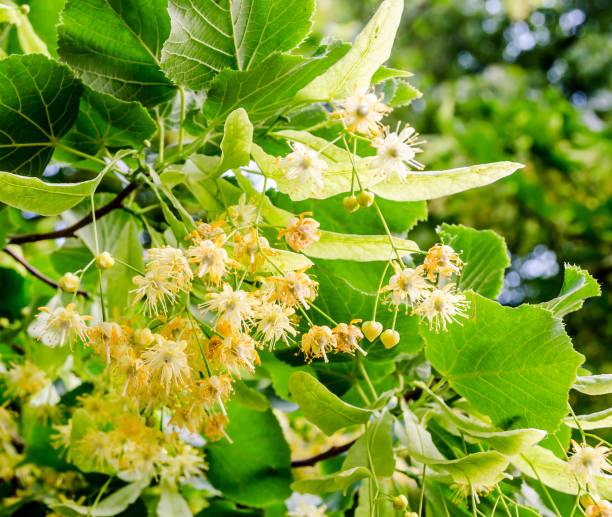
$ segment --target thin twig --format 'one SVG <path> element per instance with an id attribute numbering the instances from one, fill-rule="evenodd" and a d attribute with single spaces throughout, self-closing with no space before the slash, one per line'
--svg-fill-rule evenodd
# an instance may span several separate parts
<path id="1" fill-rule="evenodd" d="M 61 230 L 43 233 L 35 233 L 19 235 L 10 235 L 8 242 L 10 244 L 20 244 L 60 238 L 75 237 L 75 232 L 93 222 L 93 216 L 90 212 L 89 214 L 70 226 Z M 139 186 L 136 182 L 131 182 L 111 201 L 95 212 L 98 219 L 120 207 L 125 199 Z"/>
<path id="2" fill-rule="evenodd" d="M 34 276 L 48 285 L 56 289 L 59 289 L 59 284 L 46 276 L 41 272 L 22 258 L 9 249 L 4 247 L 3 251 L 10 256 L 15 260 L 21 264 L 26 270 Z M 90 296 L 88 292 L 83 290 L 77 290 L 77 294 L 84 296 L 85 298 L 89 298 Z"/>
<path id="3" fill-rule="evenodd" d="M 345 452 L 354 444 L 356 440 L 354 440 L 346 444 L 339 446 L 335 446 L 324 452 L 309 458 L 299 460 L 295 460 L 291 462 L 291 467 L 295 468 L 313 466 L 320 461 L 334 457 L 339 455 Z"/>

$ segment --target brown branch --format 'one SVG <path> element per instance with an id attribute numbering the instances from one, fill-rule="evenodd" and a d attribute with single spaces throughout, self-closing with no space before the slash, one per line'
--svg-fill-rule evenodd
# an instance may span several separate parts
<path id="1" fill-rule="evenodd" d="M 8 248 L 4 248 L 3 251 L 10 256 L 15 260 L 21 264 L 26 270 L 34 276 L 48 285 L 57 289 L 59 288 L 59 284 L 51 279 L 49 278 L 29 263 L 24 259 L 20 257 Z M 90 296 L 88 292 L 83 290 L 77 290 L 77 294 L 84 296 L 85 298 L 89 298 Z"/>
<path id="2" fill-rule="evenodd" d="M 93 222 L 93 213 L 89 214 L 70 226 L 64 229 L 45 233 L 35 233 L 19 235 L 10 235 L 8 241 L 9 244 L 20 244 L 60 238 L 75 237 L 75 232 Z M 131 182 L 111 201 L 100 209 L 95 211 L 96 219 L 99 219 L 115 209 L 120 207 L 127 196 L 131 194 L 138 186 L 135 182 Z"/>
<path id="3" fill-rule="evenodd" d="M 334 457 L 339 455 L 346 451 L 354 444 L 356 440 L 354 440 L 346 444 L 339 446 L 335 446 L 324 452 L 320 454 L 305 459 L 299 460 L 295 460 L 291 462 L 291 468 L 298 468 L 302 467 L 313 466 L 320 461 Z"/>

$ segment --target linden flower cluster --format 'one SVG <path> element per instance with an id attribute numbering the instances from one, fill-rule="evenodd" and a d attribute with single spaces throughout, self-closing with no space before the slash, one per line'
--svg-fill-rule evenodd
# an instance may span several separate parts
<path id="1" fill-rule="evenodd" d="M 412 314 L 417 314 L 428 320 L 431 329 L 447 331 L 447 324 L 458 322 L 458 318 L 466 318 L 469 305 L 464 295 L 455 293 L 455 283 L 446 283 L 452 276 L 460 273 L 463 263 L 456 252 L 448 245 L 437 244 L 428 251 L 423 264 L 415 268 L 405 267 L 397 262 L 393 262 L 394 274 L 390 277 L 388 285 L 382 288 L 382 292 L 388 293 L 388 302 L 397 309 L 404 304 L 406 311 L 412 307 Z"/>
<path id="2" fill-rule="evenodd" d="M 376 96 L 373 86 L 362 89 L 355 88 L 353 96 L 334 102 L 339 108 L 332 114 L 339 118 L 345 131 L 352 136 L 369 139 L 376 150 L 376 155 L 368 164 L 374 172 L 373 178 L 378 181 L 396 178 L 403 183 L 413 171 L 424 169 L 424 165 L 416 159 L 416 155 L 422 152 L 421 145 L 426 142 L 419 140 L 419 134 L 407 124 L 400 131 L 400 123 L 394 132 L 382 124 L 382 118 L 393 110 L 382 102 L 383 96 Z M 324 177 L 330 166 L 326 160 L 321 157 L 324 148 L 318 152 L 304 143 L 287 141 L 291 151 L 286 157 L 276 159 L 278 164 L 284 172 L 283 180 L 299 187 L 305 186 L 314 194 L 321 193 L 325 187 Z M 356 210 L 359 206 L 369 206 L 372 202 L 370 193 L 362 191 L 362 199 L 351 196 L 345 199 L 345 207 L 350 211 Z"/>
<path id="3" fill-rule="evenodd" d="M 78 440 L 70 440 L 73 422 L 63 426 L 56 426 L 53 445 L 64 450 L 69 460 L 83 466 L 106 472 L 117 472 L 129 477 L 137 479 L 162 478 L 173 483 L 179 483 L 196 476 L 201 476 L 206 467 L 201 452 L 186 443 L 175 433 L 164 432 L 149 424 L 128 399 L 97 394 L 80 397 L 82 408 L 86 410 L 89 419 L 85 434 Z"/>

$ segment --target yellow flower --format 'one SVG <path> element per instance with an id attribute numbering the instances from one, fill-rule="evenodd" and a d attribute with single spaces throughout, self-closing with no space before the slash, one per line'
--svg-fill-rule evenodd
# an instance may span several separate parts
<path id="1" fill-rule="evenodd" d="M 7 373 L 8 378 L 7 383 L 9 391 L 18 397 L 23 398 L 27 397 L 41 390 L 46 385 L 48 381 L 46 377 L 45 372 L 36 365 L 27 360 L 21 365 L 14 365 Z"/>
<path id="2" fill-rule="evenodd" d="M 585 484 L 589 487 L 593 488 L 595 478 L 601 475 L 605 471 L 612 472 L 612 466 L 608 463 L 607 457 L 612 451 L 607 447 L 601 446 L 591 447 L 585 444 L 579 444 L 572 439 L 572 444 L 574 452 L 568 462 L 568 467 L 571 473 L 575 475 L 581 483 Z"/>
<path id="3" fill-rule="evenodd" d="M 212 408 L 217 402 L 225 414 L 226 412 L 223 401 L 227 401 L 233 389 L 232 386 L 232 380 L 230 376 L 226 374 L 227 375 L 212 376 L 199 382 L 199 394 L 204 404 Z"/>
<path id="4" fill-rule="evenodd" d="M 211 299 L 200 306 L 204 308 L 218 313 L 218 322 L 229 324 L 234 329 L 238 330 L 242 328 L 244 324 L 250 322 L 253 316 L 253 305 L 254 301 L 248 293 L 239 289 L 235 291 L 229 284 L 225 283 L 221 292 L 213 293 L 206 296 Z"/>
<path id="5" fill-rule="evenodd" d="M 175 303 L 177 288 L 162 271 L 161 275 L 158 271 L 148 271 L 144 276 L 135 276 L 132 281 L 137 285 L 136 289 L 132 290 L 136 295 L 133 303 L 134 305 L 144 299 L 145 307 L 145 313 L 151 316 L 154 314 L 159 317 L 161 304 L 161 314 L 167 313 L 168 309 L 168 302 Z"/>
<path id="6" fill-rule="evenodd" d="M 328 164 L 320 157 L 318 152 L 303 144 L 298 142 L 287 142 L 293 151 L 286 156 L 278 160 L 279 165 L 285 172 L 284 180 L 296 180 L 299 185 L 305 185 L 309 186 L 312 192 L 318 192 L 324 190 L 323 174 L 328 168 Z"/>
<path id="7" fill-rule="evenodd" d="M 320 239 L 319 223 L 315 220 L 311 218 L 305 218 L 304 215 L 313 215 L 307 212 L 300 215 L 299 218 L 294 218 L 289 221 L 287 228 L 279 232 L 278 238 L 284 237 L 289 246 L 294 250 L 299 252 L 309 247 Z"/>
<path id="8" fill-rule="evenodd" d="M 187 290 L 193 277 L 189 264 L 183 253 L 180 249 L 167 246 L 162 248 L 152 248 L 148 250 L 150 261 L 147 265 L 147 270 L 154 272 L 156 278 L 165 278 L 171 281 L 175 291 L 182 290 Z"/>
<path id="9" fill-rule="evenodd" d="M 78 455 L 91 462 L 97 470 L 102 470 L 110 468 L 116 468 L 118 452 L 113 441 L 109 439 L 109 434 L 103 431 L 97 430 L 89 430 L 82 439 L 77 442 L 74 446 Z M 71 457 L 74 458 L 76 454 L 71 451 Z"/>
<path id="10" fill-rule="evenodd" d="M 239 228 L 250 226 L 256 223 L 257 215 L 257 208 L 255 205 L 247 203 L 246 194 L 242 194 L 237 205 L 230 206 L 228 209 L 228 213 L 234 225 Z"/>
<path id="11" fill-rule="evenodd" d="M 105 270 L 114 267 L 115 261 L 111 254 L 107 250 L 95 256 L 96 266 L 100 269 Z"/>
<path id="12" fill-rule="evenodd" d="M 341 108 L 334 113 L 340 117 L 345 128 L 350 131 L 364 134 L 370 136 L 380 134 L 380 122 L 385 115 L 392 111 L 390 108 L 381 102 L 382 96 L 378 98 L 371 87 L 360 91 L 356 89 L 352 96 L 337 102 Z"/>
<path id="13" fill-rule="evenodd" d="M 386 132 L 385 136 L 376 138 L 372 143 L 377 150 L 377 154 L 371 163 L 371 167 L 379 170 L 381 176 L 388 180 L 393 174 L 403 183 L 411 172 L 410 167 L 420 170 L 424 169 L 424 165 L 415 159 L 416 154 L 423 151 L 418 146 L 424 143 L 417 141 L 419 135 L 412 127 L 406 126 L 399 134 L 395 132 Z"/>
<path id="14" fill-rule="evenodd" d="M 87 328 L 86 321 L 93 319 L 91 316 L 81 316 L 75 309 L 76 305 L 71 303 L 65 307 L 60 307 L 52 310 L 46 307 L 39 308 L 39 312 L 36 316 L 36 320 L 30 326 L 28 330 L 31 336 L 42 341 L 47 346 L 53 348 L 57 346 L 64 346 L 67 340 L 70 342 L 77 337 L 83 341 L 86 339 Z"/>
<path id="15" fill-rule="evenodd" d="M 176 446 L 176 450 L 171 454 L 166 455 L 160 467 L 160 473 L 162 477 L 171 482 L 176 483 L 184 482 L 193 477 L 201 475 L 206 468 L 205 464 L 202 457 L 195 448 L 185 443 L 179 442 Z"/>
<path id="16" fill-rule="evenodd" d="M 62 290 L 69 293 L 75 293 L 78 289 L 80 284 L 80 280 L 78 276 L 74 275 L 73 273 L 67 272 L 62 277 L 59 281 L 59 285 Z"/>
<path id="17" fill-rule="evenodd" d="M 227 415 L 220 413 L 215 413 L 206 419 L 203 424 L 202 431 L 209 441 L 217 441 L 225 437 L 231 444 L 232 441 L 225 431 L 225 427 L 229 421 Z"/>
<path id="18" fill-rule="evenodd" d="M 228 256 L 220 241 L 215 242 L 211 240 L 203 240 L 188 249 L 187 253 L 189 258 L 189 262 L 197 264 L 196 271 L 196 275 L 201 278 L 207 277 L 211 284 L 218 285 L 226 270 L 226 263 L 228 260 Z"/>
<path id="19" fill-rule="evenodd" d="M 299 304 L 303 304 L 304 308 L 309 309 L 308 302 L 313 301 L 316 297 L 317 282 L 313 280 L 302 270 L 300 271 L 291 271 L 287 273 L 282 277 L 272 277 L 270 278 L 274 283 L 276 290 L 276 296 L 281 303 L 289 307 L 293 307 Z"/>
<path id="20" fill-rule="evenodd" d="M 325 362 L 329 362 L 327 355 L 327 353 L 335 350 L 337 346 L 337 342 L 336 337 L 332 331 L 328 326 L 313 326 L 307 333 L 302 335 L 301 349 L 308 361 L 311 362 L 313 358 L 323 357 Z"/>
<path id="21" fill-rule="evenodd" d="M 294 310 L 275 303 L 264 303 L 263 305 L 259 305 L 256 310 L 257 326 L 257 331 L 261 336 L 263 340 L 269 344 L 271 350 L 275 343 L 281 339 L 289 346 L 287 335 L 295 336 L 297 333 L 290 318 L 294 314 Z"/>
<path id="22" fill-rule="evenodd" d="M 452 247 L 446 245 L 438 244 L 429 249 L 423 264 L 419 267 L 426 271 L 427 277 L 431 282 L 436 280 L 435 275 L 438 274 L 443 277 L 449 277 L 453 274 L 459 273 L 464 264 Z"/>
<path id="23" fill-rule="evenodd" d="M 454 284 L 448 284 L 442 289 L 436 289 L 426 296 L 426 298 L 413 310 L 413 314 L 421 314 L 429 321 L 430 329 L 435 329 L 437 333 L 442 329 L 447 331 L 447 323 L 458 322 L 457 318 L 468 318 L 466 312 L 469 307 L 469 303 L 463 294 L 454 294 Z"/>
<path id="24" fill-rule="evenodd" d="M 357 349 L 364 356 L 368 354 L 359 346 L 359 342 L 364 338 L 363 334 L 360 328 L 354 324 L 362 320 L 353 320 L 348 325 L 345 323 L 341 323 L 335 327 L 332 331 L 336 339 L 336 350 L 342 352 L 354 354 Z"/>
<path id="25" fill-rule="evenodd" d="M 259 357 L 256 350 L 255 342 L 248 334 L 240 333 L 230 333 L 222 339 L 218 336 L 213 336 L 210 341 L 208 347 L 208 353 L 211 359 L 216 362 L 219 366 L 225 367 L 228 371 L 233 373 L 240 378 L 240 369 L 245 368 L 253 372 L 255 371 L 255 364 L 259 364 Z"/>
<path id="26" fill-rule="evenodd" d="M 433 287 L 423 278 L 421 269 L 403 268 L 396 261 L 392 264 L 396 273 L 390 277 L 389 284 L 382 291 L 390 291 L 390 301 L 393 305 L 398 306 L 402 304 L 406 304 L 406 309 L 411 305 L 423 299 Z"/>
<path id="27" fill-rule="evenodd" d="M 602 500 L 592 505 L 589 505 L 586 509 L 586 517 L 612 517 L 612 504 L 606 500 Z"/>
<path id="28" fill-rule="evenodd" d="M 193 239 L 197 241 L 204 239 L 211 239 L 217 236 L 223 236 L 223 232 L 222 227 L 224 223 L 221 221 L 215 221 L 217 222 L 210 223 L 200 222 L 197 227 L 195 231 L 185 237 L 185 239 Z"/>
<path id="29" fill-rule="evenodd" d="M 266 255 L 272 255 L 272 251 L 266 238 L 259 236 L 255 228 L 251 228 L 246 234 L 236 234 L 233 255 L 234 259 L 244 265 L 249 267 L 253 272 L 261 268 L 266 259 Z"/>
<path id="30" fill-rule="evenodd" d="M 103 322 L 98 325 L 90 328 L 88 331 L 88 335 L 90 342 L 97 350 L 100 355 L 105 355 L 107 363 L 110 364 L 111 360 L 111 349 L 115 358 L 121 353 L 120 350 L 124 350 L 129 341 L 127 334 L 121 326 L 115 322 Z"/>
<path id="31" fill-rule="evenodd" d="M 167 393 L 171 385 L 178 386 L 184 385 L 190 378 L 191 371 L 185 350 L 187 346 L 187 341 L 175 341 L 169 340 L 160 335 L 156 334 L 154 344 L 148 348 L 143 352 L 142 357 L 144 364 L 150 368 L 152 376 L 158 376 L 161 383 L 166 389 Z"/>

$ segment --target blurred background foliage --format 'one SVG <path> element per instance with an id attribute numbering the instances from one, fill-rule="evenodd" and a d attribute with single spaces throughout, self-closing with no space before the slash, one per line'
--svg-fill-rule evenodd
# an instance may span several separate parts
<path id="1" fill-rule="evenodd" d="M 561 285 L 564 261 L 588 268 L 603 286 L 603 295 L 569 317 L 567 327 L 578 349 L 588 357 L 586 366 L 595 372 L 612 372 L 612 293 L 609 288 L 612 276 L 612 4 L 606 0 L 409 0 L 389 66 L 413 71 L 411 83 L 423 92 L 423 97 L 393 114 L 397 120 L 409 121 L 428 140 L 421 160 L 432 170 L 503 160 L 520 161 L 526 168 L 490 186 L 429 202 L 430 221 L 420 224 L 410 236 L 425 244 L 435 241 L 434 227 L 442 222 L 461 223 L 479 229 L 492 228 L 505 237 L 513 258 L 499 302 L 509 305 L 546 300 L 554 296 Z M 320 0 L 314 39 L 331 35 L 349 40 L 375 9 L 378 0 Z"/>

